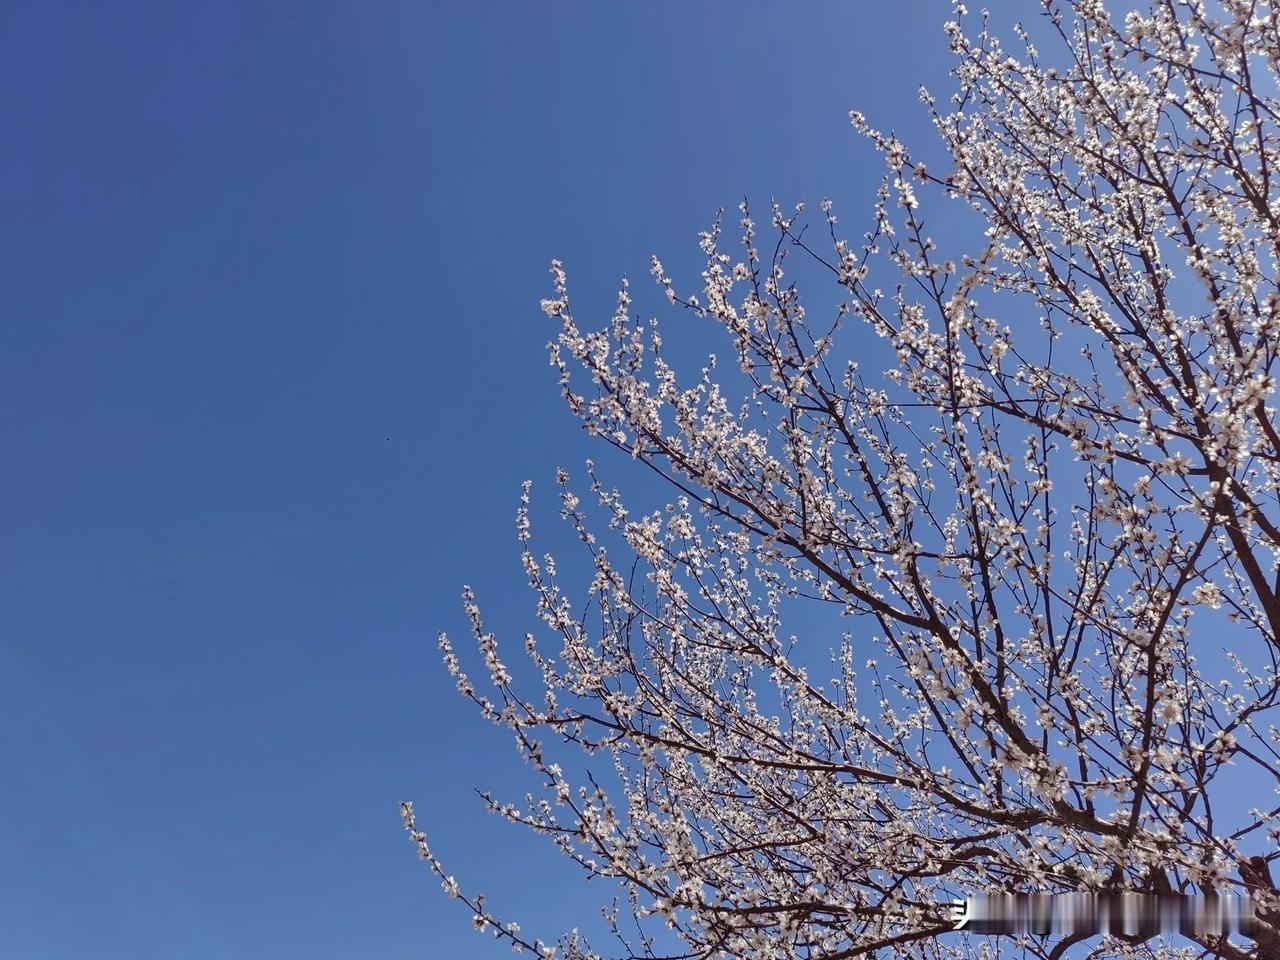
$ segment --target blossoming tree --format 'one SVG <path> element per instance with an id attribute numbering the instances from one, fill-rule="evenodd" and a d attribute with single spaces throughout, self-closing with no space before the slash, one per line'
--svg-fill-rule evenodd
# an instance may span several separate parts
<path id="1" fill-rule="evenodd" d="M 958 89 L 947 103 L 923 94 L 948 158 L 936 171 L 854 113 L 888 166 L 868 232 L 842 240 L 829 202 L 808 233 L 804 214 L 774 208 L 766 229 L 742 205 L 741 246 L 723 244 L 719 224 L 702 237 L 706 263 L 697 294 L 684 294 L 656 259 L 651 271 L 672 307 L 718 324 L 731 359 L 686 379 L 664 353 L 658 325 L 635 318 L 627 288 L 603 330 L 579 325 L 559 263 L 544 311 L 560 325 L 550 351 L 567 404 L 589 433 L 647 464 L 673 488 L 667 509 L 638 516 L 587 467 L 599 527 L 560 471 L 561 509 L 595 564 L 589 618 L 531 546 L 527 486 L 518 519 L 524 564 L 542 624 L 525 642 L 532 688 L 514 680 L 469 591 L 465 603 L 488 683 L 471 681 L 446 635 L 439 642 L 460 691 L 511 733 L 547 788 L 519 807 L 492 800 L 494 810 L 548 837 L 592 876 L 612 878 L 626 893 L 611 915 L 628 956 L 807 958 L 994 955 L 1016 947 L 1034 956 L 1280 956 L 1270 864 L 1279 854 L 1280 459 L 1273 367 L 1280 351 L 1280 97 L 1280 6 L 1261 0 L 1155 0 L 1147 12 L 1112 18 L 1100 0 L 1048 1 L 1012 53 L 960 6 L 948 27 Z M 951 933 L 950 900 L 987 891 L 1251 892 L 1263 906 L 1254 939 L 1100 936 L 1085 941 L 987 938 Z M 504 921 L 450 878 L 405 804 L 406 826 L 449 893 L 466 901 L 479 927 L 544 956 L 595 956 L 575 935 L 547 945 Z M 947 255 L 927 226 L 924 202 L 962 204 L 982 218 L 975 244 Z M 790 280 L 791 264 L 827 279 L 833 307 L 813 308 Z M 843 629 L 792 637 L 783 622 L 801 616 Z M 619 560 L 596 533 L 626 542 Z"/>

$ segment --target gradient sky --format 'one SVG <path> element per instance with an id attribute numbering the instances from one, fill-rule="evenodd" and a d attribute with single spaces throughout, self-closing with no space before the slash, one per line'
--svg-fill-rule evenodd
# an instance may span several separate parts
<path id="1" fill-rule="evenodd" d="M 0 504 L 0 728 L 7 771 L 0 794 L 0 955 L 24 959 L 507 957 L 429 877 L 400 828 L 397 801 L 413 798 L 435 848 L 461 882 L 538 937 L 593 924 L 605 889 L 586 886 L 540 842 L 484 814 L 473 786 L 518 798 L 528 779 L 508 743 L 455 694 L 434 647 L 439 628 L 466 637 L 458 593 L 472 582 L 494 629 L 511 646 L 532 623 L 512 526 L 521 479 L 548 493 L 556 463 L 576 467 L 593 452 L 561 404 L 542 346 L 554 331 L 538 309 L 552 256 L 565 260 L 580 317 L 605 319 L 620 274 L 646 279 L 650 252 L 695 286 L 698 231 L 746 194 L 759 204 L 834 196 L 850 234 L 859 233 L 880 173 L 879 161 L 846 123 L 850 107 L 918 142 L 933 137 L 915 94 L 921 80 L 945 91 L 947 2 L 705 3 L 73 3 L 9 2 L 3 13 L 0 271 Z"/>

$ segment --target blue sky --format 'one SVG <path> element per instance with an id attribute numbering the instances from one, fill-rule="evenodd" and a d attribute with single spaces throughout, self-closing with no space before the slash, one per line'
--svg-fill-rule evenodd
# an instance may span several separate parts
<path id="1" fill-rule="evenodd" d="M 834 196 L 851 234 L 870 207 L 880 163 L 846 123 L 851 107 L 919 142 L 933 136 L 915 96 L 921 80 L 945 89 L 947 3 L 681 4 L 567 3 L 14 3 L 5 7 L 0 92 L 8 148 L 0 154 L 1 449 L 0 728 L 9 771 L 0 795 L 0 953 L 15 958 L 487 957 L 504 955 L 429 878 L 400 829 L 396 803 L 411 797 L 449 868 L 535 936 L 591 924 L 605 891 L 587 888 L 539 842 L 483 814 L 473 786 L 519 794 L 527 781 L 504 736 L 486 726 L 454 692 L 434 649 L 439 628 L 464 636 L 459 590 L 473 583 L 491 624 L 510 644 L 532 623 L 514 539 L 513 514 L 524 477 L 548 492 L 557 462 L 575 467 L 592 451 L 561 406 L 542 345 L 554 332 L 538 309 L 552 256 L 565 260 L 580 315 L 607 317 L 620 274 L 645 279 L 651 252 L 691 283 L 697 275 L 696 233 L 746 194 L 759 204 Z"/>

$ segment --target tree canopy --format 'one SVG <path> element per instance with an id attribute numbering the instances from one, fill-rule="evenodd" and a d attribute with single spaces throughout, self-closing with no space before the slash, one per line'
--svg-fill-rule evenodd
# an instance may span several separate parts
<path id="1" fill-rule="evenodd" d="M 744 202 L 730 244 L 719 221 L 701 239 L 706 266 L 693 293 L 654 259 L 651 273 L 673 310 L 715 322 L 725 347 L 692 377 L 666 356 L 659 321 L 640 318 L 624 285 L 612 318 L 598 329 L 580 321 L 559 262 L 543 309 L 560 327 L 549 350 L 567 406 L 590 434 L 652 468 L 673 490 L 665 510 L 635 515 L 589 464 L 583 503 L 567 471 L 559 471 L 561 510 L 592 559 L 589 617 L 532 545 L 526 487 L 517 534 L 540 625 L 523 646 L 540 684 L 517 683 L 469 590 L 465 602 L 484 675 L 472 681 L 447 634 L 439 646 L 461 693 L 509 731 L 546 786 L 523 806 L 490 800 L 503 815 L 547 836 L 589 874 L 618 882 L 625 900 L 610 912 L 624 955 L 828 959 L 859 956 L 986 957 L 1017 946 L 1034 956 L 1061 956 L 1069 944 L 1030 936 L 1005 940 L 953 933 L 949 901 L 985 891 L 1251 893 L 1263 904 L 1255 939 L 1096 936 L 1071 953 L 1094 956 L 1280 956 L 1270 864 L 1279 857 L 1280 445 L 1274 396 L 1280 337 L 1280 98 L 1280 7 L 1256 0 L 1156 0 L 1146 12 L 1114 17 L 1100 0 L 1047 1 L 1012 45 L 958 3 L 948 33 L 956 88 L 945 100 L 922 91 L 947 158 L 936 170 L 859 112 L 850 119 L 883 155 L 885 171 L 866 232 L 846 240 L 827 201 L 816 215 L 774 206 L 762 225 Z M 611 954 L 572 935 L 544 945 L 457 886 L 405 804 L 406 826 L 449 893 L 467 902 L 478 926 L 546 957 Z M 783 625 L 802 605 L 844 621 L 842 633 L 793 637 Z M 986 229 L 942 237 L 927 216 L 959 203 Z M 804 299 L 793 272 L 835 293 Z"/>

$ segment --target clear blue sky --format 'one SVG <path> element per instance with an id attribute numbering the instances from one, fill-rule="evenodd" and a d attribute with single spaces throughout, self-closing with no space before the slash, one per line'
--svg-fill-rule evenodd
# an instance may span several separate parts
<path id="1" fill-rule="evenodd" d="M 914 90 L 921 80 L 944 87 L 946 3 L 171 3 L 45 3 L 6 5 L 0 90 L 6 147 L 0 154 L 0 451 L 0 736 L 6 763 L 0 799 L 0 955 L 22 960 L 505 956 L 427 876 L 398 824 L 397 801 L 412 797 L 450 869 L 537 936 L 592 923 L 599 898 L 538 842 L 483 814 L 471 787 L 522 790 L 523 772 L 504 738 L 456 696 L 434 650 L 437 629 L 465 633 L 458 597 L 463 581 L 475 584 L 491 623 L 510 644 L 532 623 L 511 523 L 522 478 L 548 490 L 556 463 L 576 466 L 591 451 L 560 404 L 542 346 L 553 331 L 538 309 L 551 256 L 566 261 L 576 301 L 608 314 L 619 274 L 645 278 L 651 251 L 693 282 L 697 231 L 746 193 L 757 201 L 838 198 L 843 223 L 856 236 L 879 175 L 878 161 L 846 124 L 850 107 L 917 140 L 932 138 Z"/>

